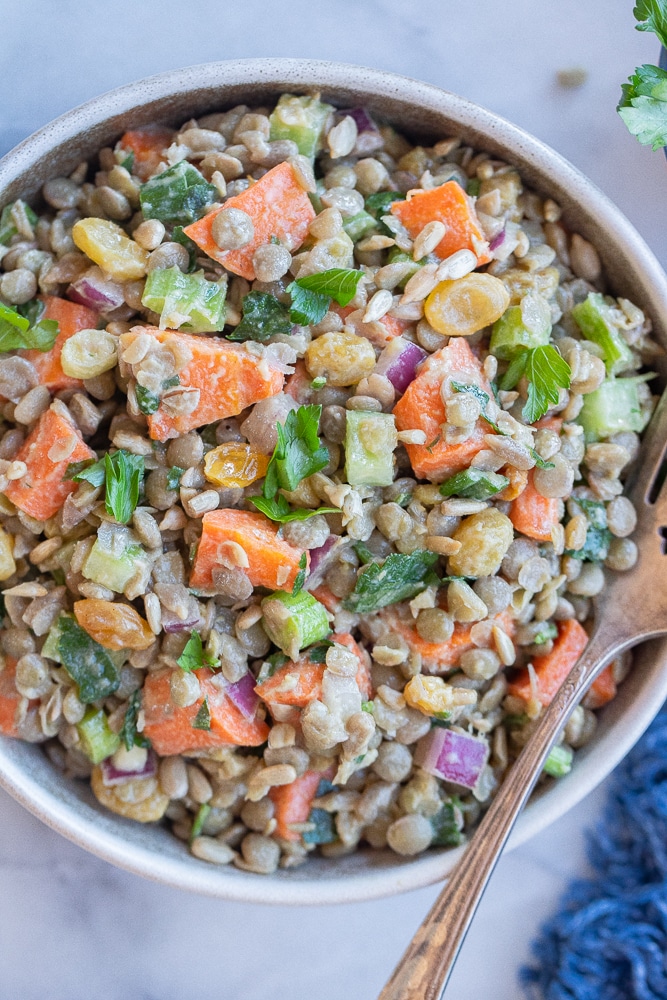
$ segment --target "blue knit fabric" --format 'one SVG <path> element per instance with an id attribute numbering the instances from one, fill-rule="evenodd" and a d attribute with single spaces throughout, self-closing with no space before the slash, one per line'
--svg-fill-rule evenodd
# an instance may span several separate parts
<path id="1" fill-rule="evenodd" d="M 533 949 L 538 965 L 522 970 L 521 979 L 530 997 L 542 1000 L 667 1000 L 667 710 L 663 709 L 646 734 L 616 771 L 612 790 L 602 818 L 589 840 L 589 857 L 596 874 L 593 879 L 572 883 L 561 901 L 559 912 L 543 927 Z"/>

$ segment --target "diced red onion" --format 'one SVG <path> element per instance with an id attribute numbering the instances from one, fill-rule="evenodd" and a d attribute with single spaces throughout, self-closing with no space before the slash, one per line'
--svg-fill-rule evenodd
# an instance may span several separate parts
<path id="1" fill-rule="evenodd" d="M 137 779 L 152 777 L 157 773 L 157 760 L 155 754 L 150 749 L 145 763 L 142 769 L 137 770 L 127 771 L 121 770 L 114 765 L 112 756 L 101 762 L 102 779 L 105 786 L 110 787 L 124 784 Z"/>
<path id="2" fill-rule="evenodd" d="M 415 762 L 430 774 L 472 790 L 476 785 L 485 766 L 489 755 L 489 747 L 486 741 L 468 735 L 444 728 L 434 728 L 419 742 L 415 756 Z"/>
<path id="3" fill-rule="evenodd" d="M 94 266 L 71 284 L 67 294 L 70 299 L 102 313 L 108 313 L 125 304 L 123 289 L 121 285 L 104 276 L 100 268 Z"/>
<path id="4" fill-rule="evenodd" d="M 506 234 L 504 227 L 489 243 L 489 249 L 492 253 L 496 249 L 503 244 Z"/>
<path id="5" fill-rule="evenodd" d="M 182 620 L 172 613 L 163 608 L 162 613 L 162 625 L 165 632 L 171 634 L 187 631 L 191 631 L 197 628 L 201 625 L 201 618 L 197 615 L 196 617 L 188 615 L 186 620 Z"/>
<path id="6" fill-rule="evenodd" d="M 383 145 L 384 140 L 376 124 L 365 107 L 356 107 L 355 108 L 343 109 L 338 112 L 339 119 L 346 116 L 352 117 L 356 123 L 358 134 L 354 152 L 358 155 L 368 155 L 380 149 Z"/>
<path id="7" fill-rule="evenodd" d="M 341 109 L 338 113 L 340 117 L 348 116 L 354 119 L 359 134 L 370 132 L 378 133 L 379 129 L 366 108 L 360 106 L 355 108 Z"/>
<path id="8" fill-rule="evenodd" d="M 375 367 L 375 372 L 388 378 L 398 392 L 403 393 L 415 377 L 417 366 L 428 356 L 426 351 L 416 344 L 401 337 L 395 337 L 387 346 L 380 355 Z"/>
<path id="9" fill-rule="evenodd" d="M 246 719 L 253 720 L 256 714 L 259 698 L 254 689 L 256 681 L 252 674 L 248 671 L 240 680 L 225 687 L 225 693 L 240 711 Z"/>
<path id="10" fill-rule="evenodd" d="M 311 591 L 322 583 L 326 573 L 334 560 L 335 554 L 343 543 L 342 537 L 331 534 L 323 545 L 317 548 L 309 550 L 310 556 L 309 573 L 306 585 L 307 589 Z"/>
<path id="11" fill-rule="evenodd" d="M 310 558 L 309 570 L 311 575 L 320 567 L 324 559 L 335 544 L 337 539 L 336 535 L 330 535 L 321 546 L 309 550 Z"/>

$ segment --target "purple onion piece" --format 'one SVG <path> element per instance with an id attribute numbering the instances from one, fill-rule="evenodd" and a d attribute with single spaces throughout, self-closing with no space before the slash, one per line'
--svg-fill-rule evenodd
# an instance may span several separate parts
<path id="1" fill-rule="evenodd" d="M 496 249 L 503 244 L 506 235 L 505 228 L 490 241 L 489 245 L 489 249 L 492 253 Z"/>
<path id="2" fill-rule="evenodd" d="M 157 772 L 157 759 L 155 754 L 149 749 L 146 763 L 142 769 L 130 771 L 124 771 L 117 768 L 112 762 L 112 758 L 108 758 L 101 762 L 102 779 L 105 786 L 110 787 L 127 783 L 134 780 L 142 778 L 153 777 Z"/>
<path id="3" fill-rule="evenodd" d="M 201 625 L 201 617 L 188 616 L 186 620 L 182 620 L 172 613 L 163 608 L 162 615 L 162 625 L 165 632 L 169 634 L 177 633 L 185 631 L 191 631 Z"/>
<path id="4" fill-rule="evenodd" d="M 123 289 L 121 285 L 105 277 L 99 268 L 93 267 L 71 284 L 67 294 L 71 300 L 103 313 L 108 313 L 125 304 Z"/>
<path id="5" fill-rule="evenodd" d="M 338 114 L 341 118 L 347 116 L 352 117 L 357 125 L 357 129 L 359 134 L 370 132 L 375 133 L 379 133 L 379 129 L 366 108 L 361 106 L 357 107 L 339 110 Z"/>
<path id="6" fill-rule="evenodd" d="M 321 546 L 309 550 L 310 558 L 309 571 L 310 575 L 317 571 L 325 558 L 335 544 L 338 536 L 330 535 Z"/>
<path id="7" fill-rule="evenodd" d="M 259 698 L 254 689 L 256 681 L 252 673 L 248 672 L 238 681 L 225 687 L 225 693 L 240 711 L 246 719 L 250 721 L 254 719 L 259 701 Z"/>
<path id="8" fill-rule="evenodd" d="M 335 554 L 344 543 L 342 537 L 331 534 L 323 545 L 315 549 L 309 550 L 310 554 L 310 560 L 309 573 L 306 584 L 306 588 L 310 591 L 319 586 L 323 583 L 325 576 L 335 557 Z"/>
<path id="9" fill-rule="evenodd" d="M 448 729 L 438 728 L 431 730 L 418 744 L 415 761 L 430 774 L 469 789 L 475 788 L 489 756 L 489 747 L 486 741 Z"/>
<path id="10" fill-rule="evenodd" d="M 418 365 L 428 356 L 426 351 L 416 344 L 401 337 L 397 337 L 389 343 L 380 355 L 375 367 L 375 373 L 386 376 L 399 393 L 404 393 L 408 385 L 414 380 Z"/>

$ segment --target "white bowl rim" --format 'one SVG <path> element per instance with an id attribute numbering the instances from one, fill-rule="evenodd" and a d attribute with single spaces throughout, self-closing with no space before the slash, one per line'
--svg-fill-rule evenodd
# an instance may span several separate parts
<path id="1" fill-rule="evenodd" d="M 464 127 L 473 127 L 510 146 L 510 157 L 535 162 L 540 176 L 573 192 L 575 200 L 585 198 L 597 221 L 632 257 L 644 280 L 639 282 L 660 327 L 667 328 L 667 280 L 660 265 L 639 234 L 612 202 L 567 160 L 544 143 L 494 113 L 446 90 L 404 76 L 351 64 L 288 58 L 268 58 L 221 61 L 170 71 L 114 89 L 83 104 L 43 126 L 0 160 L 0 190 L 29 166 L 50 153 L 53 145 L 78 136 L 85 127 L 133 110 L 154 99 L 183 94 L 197 86 L 273 84 L 278 87 L 337 89 L 362 88 L 375 97 L 395 98 L 445 113 Z M 7 749 L 11 741 L 0 740 L 0 785 L 22 805 L 51 828 L 97 856 L 121 868 L 173 887 L 242 902 L 280 904 L 321 904 L 369 900 L 441 882 L 463 850 L 431 852 L 387 869 L 337 874 L 335 861 L 328 862 L 331 874 L 304 880 L 298 868 L 286 878 L 255 876 L 232 869 L 214 869 L 204 864 L 193 866 L 124 840 L 120 835 L 101 827 L 94 816 L 83 816 L 32 777 Z M 571 773 L 529 804 L 518 822 L 507 849 L 516 849 L 579 802 L 611 772 L 649 725 L 667 695 L 667 670 L 654 668 L 653 686 L 645 684 L 623 714 L 622 722 L 584 753 Z M 662 666 L 667 660 L 667 647 L 663 645 L 657 658 Z"/>

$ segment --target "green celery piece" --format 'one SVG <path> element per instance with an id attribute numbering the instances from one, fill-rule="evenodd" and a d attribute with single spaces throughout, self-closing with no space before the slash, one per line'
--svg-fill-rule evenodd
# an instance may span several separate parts
<path id="1" fill-rule="evenodd" d="M 80 739 L 79 747 L 94 765 L 98 765 L 118 750 L 120 746 L 120 737 L 110 729 L 106 713 L 101 709 L 89 708 L 82 719 L 76 726 Z"/>
<path id="2" fill-rule="evenodd" d="M 611 309 L 601 293 L 589 293 L 587 299 L 573 307 L 572 315 L 585 338 L 599 346 L 603 352 L 608 375 L 612 376 L 624 371 L 632 366 L 632 352 L 620 333 L 610 320 Z"/>
<path id="3" fill-rule="evenodd" d="M 638 392 L 638 384 L 635 378 L 606 379 L 594 392 L 583 395 L 583 406 L 576 420 L 584 429 L 586 441 L 590 442 L 609 437 L 618 432 L 627 431 L 642 432 L 648 421 L 648 417 L 642 414 Z"/>
<path id="4" fill-rule="evenodd" d="M 389 214 L 392 204 L 396 201 L 400 201 L 405 200 L 406 195 L 398 191 L 381 191 L 368 196 L 365 201 L 365 210 L 378 219 L 383 215 Z"/>
<path id="5" fill-rule="evenodd" d="M 328 637 L 330 630 L 326 609 L 307 591 L 301 590 L 296 595 L 283 591 L 277 591 L 262 600 L 263 622 L 266 633 L 273 643 L 281 649 L 283 653 L 291 659 L 296 659 L 300 650 Z"/>
<path id="6" fill-rule="evenodd" d="M 394 415 L 369 411 L 349 410 L 347 414 L 345 448 L 347 481 L 350 485 L 385 486 L 391 485 L 394 479 L 394 450 L 398 444 Z M 373 444 L 373 449 L 369 449 L 369 444 Z"/>
<path id="7" fill-rule="evenodd" d="M 98 538 L 94 544 L 82 568 L 82 574 L 85 578 L 108 588 L 118 593 L 122 593 L 124 589 L 137 571 L 138 560 L 142 558 L 144 554 L 143 549 L 137 544 L 130 545 L 118 555 L 103 548 Z"/>
<path id="8" fill-rule="evenodd" d="M 333 820 L 333 815 L 325 810 L 318 808 L 312 808 L 308 817 L 308 823 L 313 825 L 313 829 L 302 832 L 302 838 L 305 844 L 325 844 L 334 842 L 337 838 Z"/>
<path id="9" fill-rule="evenodd" d="M 581 549 L 575 550 L 566 550 L 565 554 L 582 561 L 601 562 L 607 557 L 612 537 L 610 530 L 606 527 L 599 527 L 589 524 L 584 545 Z"/>
<path id="10" fill-rule="evenodd" d="M 565 745 L 560 745 L 552 748 L 544 764 L 543 771 L 548 775 L 554 777 L 562 777 L 566 775 L 571 771 L 573 758 L 573 752 L 571 748 Z"/>
<path id="11" fill-rule="evenodd" d="M 537 330 L 528 329 L 524 323 L 522 311 L 520 306 L 511 306 L 505 312 L 493 325 L 489 348 L 490 353 L 501 360 L 510 360 L 519 349 L 526 348 L 531 348 L 548 345 L 551 332 L 551 323 Z"/>
<path id="12" fill-rule="evenodd" d="M 414 261 L 410 255 L 396 248 L 391 250 L 388 256 L 388 263 L 401 263 L 410 265 L 410 269 L 406 271 L 406 275 L 399 283 L 397 287 L 404 289 L 406 284 L 415 273 L 428 262 L 428 258 L 423 258 L 419 261 Z"/>
<path id="13" fill-rule="evenodd" d="M 218 332 L 223 329 L 225 320 L 226 281 L 215 282 L 207 280 L 202 272 L 185 274 L 176 266 L 164 269 L 156 269 L 148 274 L 142 300 L 144 307 L 161 314 L 160 327 L 198 333 Z"/>
<path id="14" fill-rule="evenodd" d="M 438 558 L 437 554 L 424 550 L 418 550 L 410 554 L 391 553 L 382 564 L 374 562 L 367 565 L 360 571 L 354 590 L 342 604 L 347 610 L 362 614 L 368 613 L 385 606 L 414 597 L 432 583 L 440 582 L 432 568 Z"/>
<path id="15" fill-rule="evenodd" d="M 113 694 L 120 686 L 120 672 L 106 650 L 94 640 L 72 619 L 62 615 L 59 621 L 60 634 L 58 650 L 62 664 L 77 685 L 80 700 L 85 704 L 96 702 Z"/>
<path id="16" fill-rule="evenodd" d="M 431 842 L 432 846 L 459 846 L 464 839 L 461 831 L 462 823 L 461 815 L 455 807 L 454 802 L 446 801 L 441 808 L 430 820 L 435 834 Z"/>
<path id="17" fill-rule="evenodd" d="M 270 117 L 270 141 L 287 139 L 295 142 L 300 154 L 313 159 L 321 147 L 323 129 L 327 118 L 334 109 L 331 105 L 321 102 L 318 98 L 306 95 L 302 96 L 283 94 Z"/>
<path id="18" fill-rule="evenodd" d="M 287 335 L 291 333 L 293 325 L 288 308 L 274 296 L 268 293 L 257 291 L 251 291 L 244 296 L 242 302 L 242 318 L 240 322 L 228 336 L 228 339 L 244 341 L 251 340 L 262 342 L 277 334 Z"/>
<path id="19" fill-rule="evenodd" d="M 143 184 L 140 190 L 140 204 L 145 218 L 185 226 L 199 218 L 204 208 L 216 200 L 218 196 L 217 189 L 206 181 L 202 174 L 184 159 Z"/>
<path id="20" fill-rule="evenodd" d="M 356 242 L 373 232 L 377 230 L 377 222 L 373 216 L 364 211 L 362 211 L 345 219 L 343 223 L 343 229 L 352 240 Z"/>
<path id="21" fill-rule="evenodd" d="M 478 469 L 472 467 L 458 473 L 444 482 L 440 487 L 440 492 L 444 497 L 456 496 L 479 500 L 484 500 L 488 499 L 504 489 L 509 485 L 509 479 L 499 474 Z"/>
<path id="22" fill-rule="evenodd" d="M 8 246 L 13 236 L 17 235 L 17 229 L 12 217 L 12 210 L 17 202 L 13 202 L 5 205 L 0 214 L 0 245 Z M 37 223 L 38 217 L 31 207 L 24 204 L 26 215 L 32 226 Z"/>

